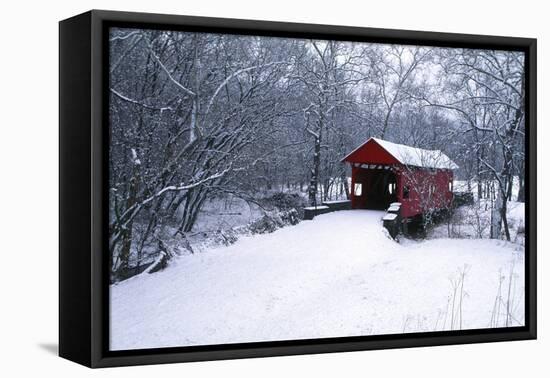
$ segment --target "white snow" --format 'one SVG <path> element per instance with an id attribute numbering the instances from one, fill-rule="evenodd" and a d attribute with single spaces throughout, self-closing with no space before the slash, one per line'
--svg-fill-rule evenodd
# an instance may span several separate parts
<path id="1" fill-rule="evenodd" d="M 385 215 L 383 215 L 385 216 L 381 219 L 387 221 L 392 221 L 396 219 L 397 218 L 397 214 L 391 213 L 389 213 Z"/>
<path id="2" fill-rule="evenodd" d="M 133 147 L 131 150 L 132 157 L 132 161 L 133 159 L 135 165 L 141 165 L 141 162 L 139 158 L 138 157 L 136 150 Z"/>
<path id="3" fill-rule="evenodd" d="M 304 207 L 304 210 L 324 210 L 329 209 L 329 207 L 325 205 L 318 205 L 320 206 L 316 206 Z"/>
<path id="4" fill-rule="evenodd" d="M 388 212 L 397 212 L 399 211 L 401 206 L 400 205 L 396 205 L 392 204 L 388 209 Z"/>
<path id="5" fill-rule="evenodd" d="M 458 167 L 449 157 L 439 150 L 428 150 L 390 142 L 376 138 L 371 138 L 374 140 L 393 156 L 402 164 L 412 166 L 431 168 L 448 169 L 457 169 Z"/>
<path id="6" fill-rule="evenodd" d="M 513 291 L 510 295 L 513 320 L 509 316 L 509 325 L 519 325 L 524 321 L 523 294 L 524 270 L 523 249 L 505 241 L 482 239 L 439 239 L 420 242 L 404 240 L 400 243 L 393 242 L 382 227 L 383 211 L 351 210 L 317 216 L 313 220 L 267 234 L 241 238 L 235 244 L 177 258 L 163 271 L 152 274 L 143 274 L 111 286 L 110 345 L 112 350 L 334 337 L 455 329 L 485 328 L 505 325 L 504 306 L 495 307 L 500 278 L 513 276 Z M 465 268 L 461 327 L 458 321 L 458 312 L 451 310 L 453 284 Z M 508 287 L 504 278 L 501 297 L 508 298 L 504 288 Z"/>

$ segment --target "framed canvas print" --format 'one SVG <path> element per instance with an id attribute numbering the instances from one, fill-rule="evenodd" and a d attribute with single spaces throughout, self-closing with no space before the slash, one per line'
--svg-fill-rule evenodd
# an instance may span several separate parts
<path id="1" fill-rule="evenodd" d="M 97 367 L 529 339 L 536 338 L 536 39 L 405 31 L 103 11 L 92 11 L 60 22 L 60 356 L 93 367 Z"/>

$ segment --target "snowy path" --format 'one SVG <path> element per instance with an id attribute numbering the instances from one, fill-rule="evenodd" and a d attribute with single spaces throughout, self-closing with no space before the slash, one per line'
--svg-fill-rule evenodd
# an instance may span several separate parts
<path id="1" fill-rule="evenodd" d="M 138 276 L 111 287 L 111 350 L 126 349 L 347 336 L 424 331 L 450 327 L 450 312 L 447 307 L 452 290 L 451 282 L 465 264 L 469 266 L 464 284 L 463 328 L 485 328 L 489 326 L 499 283 L 499 269 L 506 276 L 514 259 L 514 317 L 523 322 L 523 253 L 516 252 L 513 245 L 502 241 L 442 239 L 399 244 L 385 237 L 380 220 L 382 212 L 355 210 L 327 214 L 269 234 L 243 238 L 230 247 L 220 247 L 204 253 L 181 257 L 163 272 Z"/>

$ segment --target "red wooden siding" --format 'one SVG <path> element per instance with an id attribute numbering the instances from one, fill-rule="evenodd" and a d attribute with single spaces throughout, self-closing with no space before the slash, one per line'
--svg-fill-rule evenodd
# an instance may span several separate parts
<path id="1" fill-rule="evenodd" d="M 452 189 L 448 186 L 453 179 L 453 172 L 450 170 L 431 170 L 420 168 L 405 167 L 400 170 L 398 183 L 398 196 L 399 200 L 402 204 L 401 209 L 401 217 L 407 218 L 422 214 L 429 209 L 442 209 L 450 207 L 453 198 Z M 404 198 L 403 191 L 405 187 L 409 187 L 409 198 Z"/>
<path id="2" fill-rule="evenodd" d="M 344 161 L 351 163 L 360 163 L 379 164 L 388 165 L 397 164 L 400 162 L 384 149 L 375 141 L 371 139 L 365 144 L 364 144 L 344 158 Z"/>

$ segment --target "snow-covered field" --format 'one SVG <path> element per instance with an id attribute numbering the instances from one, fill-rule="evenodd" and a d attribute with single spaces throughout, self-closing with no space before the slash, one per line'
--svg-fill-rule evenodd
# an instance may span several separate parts
<path id="1" fill-rule="evenodd" d="M 354 210 L 325 214 L 291 227 L 286 227 L 269 234 L 244 237 L 231 246 L 214 248 L 197 254 L 179 256 L 166 270 L 152 274 L 143 274 L 111 286 L 110 345 L 112 350 L 350 336 L 455 329 L 470 329 L 522 324 L 524 317 L 524 268 L 523 247 L 505 241 L 484 239 L 435 239 L 418 242 L 404 239 L 398 244 L 387 237 L 381 223 L 382 211 Z"/>

